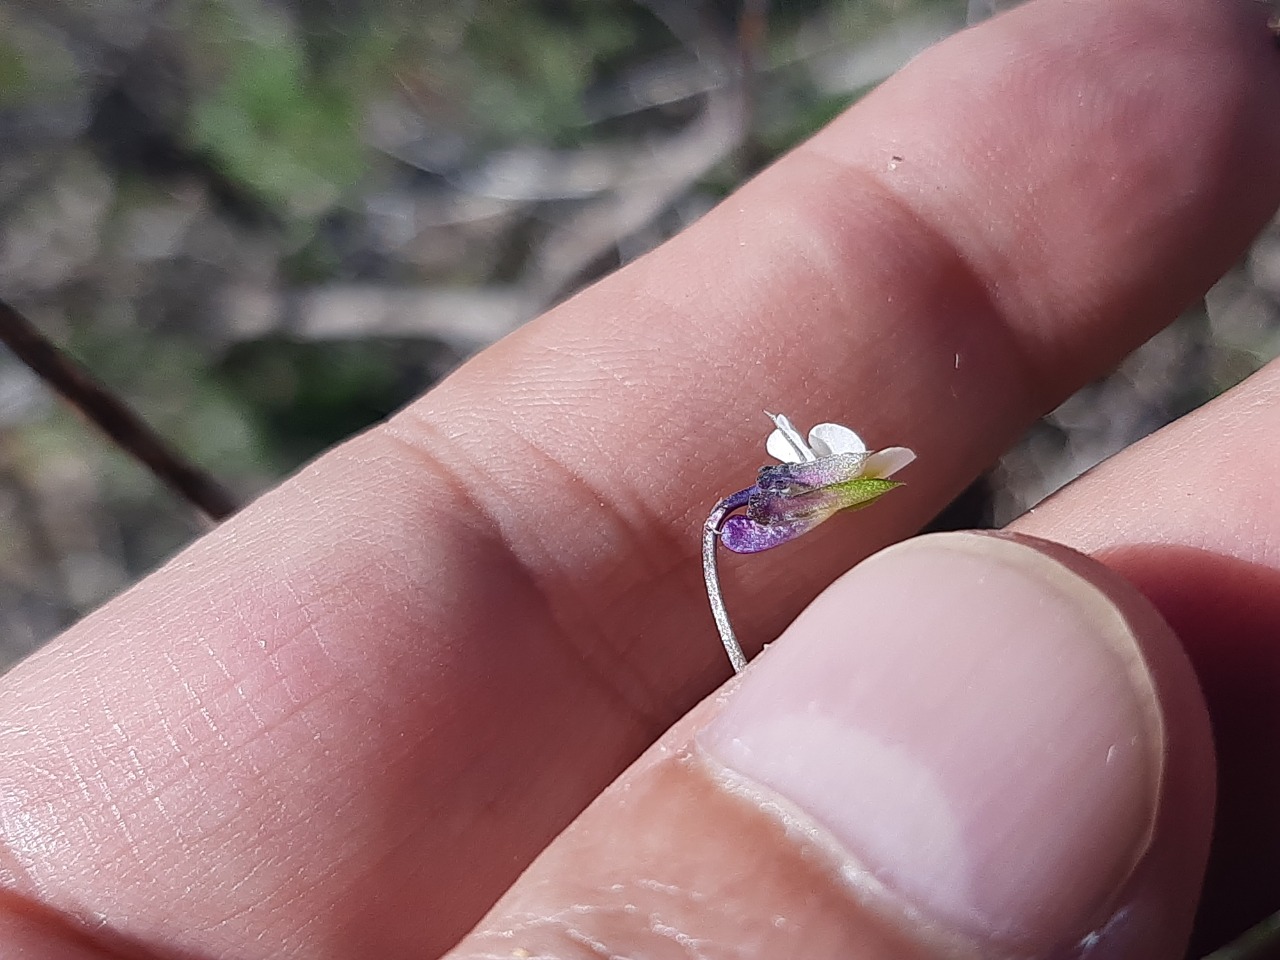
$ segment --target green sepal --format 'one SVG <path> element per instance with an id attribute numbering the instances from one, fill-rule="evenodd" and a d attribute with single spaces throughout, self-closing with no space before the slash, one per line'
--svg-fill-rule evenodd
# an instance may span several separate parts
<path id="1" fill-rule="evenodd" d="M 831 489 L 836 492 L 841 502 L 840 509 L 860 509 L 870 505 L 892 489 L 902 486 L 903 482 L 885 478 L 864 477 L 836 484 Z"/>

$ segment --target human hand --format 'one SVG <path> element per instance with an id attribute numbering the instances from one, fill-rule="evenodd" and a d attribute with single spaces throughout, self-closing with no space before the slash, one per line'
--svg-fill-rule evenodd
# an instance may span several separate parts
<path id="1" fill-rule="evenodd" d="M 877 446 L 903 442 L 920 454 L 903 488 L 866 513 L 832 520 L 799 544 L 725 567 L 726 593 L 749 651 L 775 636 L 842 569 L 919 528 L 1042 412 L 1114 363 L 1209 287 L 1280 201 L 1280 56 L 1250 0 L 1042 0 L 942 43 L 674 241 L 498 344 L 390 422 L 330 453 L 9 673 L 0 694 L 0 956 L 34 958 L 454 957 L 837 958 L 1064 955 L 1084 938 L 1100 956 L 1178 957 L 1197 902 L 1210 829 L 1214 767 L 1207 714 L 1179 642 L 1128 582 L 1154 600 L 1191 654 L 1217 730 L 1221 812 L 1198 944 L 1206 947 L 1280 904 L 1275 755 L 1280 739 L 1280 523 L 1275 506 L 1278 367 L 1110 462 L 1013 528 L 1090 552 L 1100 563 L 1047 543 L 959 534 L 914 540 L 860 567 L 829 589 L 741 679 L 703 700 L 728 674 L 700 585 L 698 531 L 711 502 L 748 482 L 761 461 L 761 408 L 852 424 Z"/>

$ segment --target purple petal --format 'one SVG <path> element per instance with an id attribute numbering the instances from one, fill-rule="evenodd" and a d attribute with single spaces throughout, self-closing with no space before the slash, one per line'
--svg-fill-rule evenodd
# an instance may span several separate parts
<path id="1" fill-rule="evenodd" d="M 746 554 L 762 552 L 797 538 L 812 529 L 830 514 L 822 516 L 812 516 L 781 523 L 763 524 L 742 515 L 730 516 L 724 523 L 720 531 L 721 542 L 726 548 L 735 553 Z"/>
<path id="2" fill-rule="evenodd" d="M 746 515 L 749 519 L 764 524 L 784 523 L 821 513 L 829 515 L 845 505 L 837 486 L 814 489 L 801 488 L 788 491 L 760 490 L 751 497 L 747 506 Z"/>
<path id="3" fill-rule="evenodd" d="M 879 478 L 859 477 L 852 480 L 816 489 L 802 489 L 789 491 L 760 489 L 751 495 L 747 504 L 747 516 L 754 521 L 765 524 L 782 523 L 816 515 L 821 519 L 840 510 L 855 509 L 868 505 L 890 490 L 901 485 L 898 481 Z"/>
<path id="4" fill-rule="evenodd" d="M 761 489 L 782 491 L 810 489 L 828 486 L 855 478 L 859 475 L 864 462 L 868 458 L 868 453 L 846 453 L 811 461 L 771 465 L 761 468 L 758 474 L 757 484 Z"/>

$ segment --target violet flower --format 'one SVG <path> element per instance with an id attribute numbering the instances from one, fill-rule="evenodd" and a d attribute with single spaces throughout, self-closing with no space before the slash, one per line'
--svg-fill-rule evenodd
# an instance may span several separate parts
<path id="1" fill-rule="evenodd" d="M 765 442 L 768 453 L 781 463 L 763 466 L 758 472 L 756 484 L 719 501 L 704 526 L 703 551 L 704 576 L 717 626 L 735 671 L 745 668 L 746 660 L 730 626 L 718 582 L 715 553 L 718 542 L 735 553 L 757 553 L 798 538 L 839 511 L 864 508 L 902 484 L 889 478 L 916 458 L 914 452 L 904 447 L 890 447 L 872 453 L 852 429 L 833 423 L 820 423 L 809 432 L 807 443 L 785 416 L 768 414 L 776 426 Z"/>

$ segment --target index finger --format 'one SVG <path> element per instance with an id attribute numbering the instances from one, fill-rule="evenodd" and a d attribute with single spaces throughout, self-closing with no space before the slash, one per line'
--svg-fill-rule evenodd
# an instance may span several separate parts
<path id="1" fill-rule="evenodd" d="M 1210 284 L 1277 204 L 1280 120 L 1272 109 L 1280 68 L 1262 13 L 1252 2 L 1045 0 L 943 43 L 676 240 L 488 351 L 395 420 L 325 457 L 7 677 L 0 709 L 0 876 L 64 910 L 91 912 L 145 940 L 199 952 L 248 956 L 438 953 L 463 931 L 554 833 L 665 726 L 725 673 L 697 573 L 697 531 L 710 502 L 747 481 L 760 461 L 761 408 L 852 424 L 876 446 L 903 442 L 920 452 L 907 489 L 849 523 L 834 521 L 803 545 L 735 567 L 726 589 L 749 642 L 771 637 L 837 570 L 928 518 L 1036 415 L 1116 360 Z"/>

